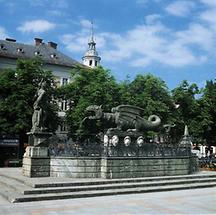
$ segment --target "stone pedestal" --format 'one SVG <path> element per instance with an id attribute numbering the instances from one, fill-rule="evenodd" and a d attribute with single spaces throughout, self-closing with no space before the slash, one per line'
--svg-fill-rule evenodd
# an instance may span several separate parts
<path id="1" fill-rule="evenodd" d="M 180 147 L 173 146 L 160 143 L 151 142 L 147 142 L 145 138 L 143 133 L 136 132 L 108 131 L 104 137 L 104 151 L 103 156 L 101 160 L 101 178 L 111 179 L 120 178 L 147 177 L 161 176 L 172 175 L 181 175 L 194 173 L 198 170 L 196 157 L 191 154 L 190 147 L 188 147 L 188 144 L 180 145 Z"/>
<path id="2" fill-rule="evenodd" d="M 29 145 L 34 146 L 46 146 L 47 148 L 48 144 L 48 139 L 54 134 L 51 132 L 45 132 L 39 131 L 35 131 L 33 132 L 29 132 L 27 133 L 28 137 L 28 141 Z"/>
<path id="3" fill-rule="evenodd" d="M 182 156 L 184 157 L 125 157 L 109 157 L 101 159 L 101 178 L 109 179 L 126 178 L 149 177 L 166 176 L 181 175 L 185 175 L 194 173 L 198 171 L 197 161 L 197 157 Z"/>
<path id="4" fill-rule="evenodd" d="M 31 177 L 46 177 L 50 176 L 50 160 L 47 147 L 40 147 L 28 146 L 26 149 L 26 151 L 23 158 L 23 162 L 22 171 L 24 176 Z"/>

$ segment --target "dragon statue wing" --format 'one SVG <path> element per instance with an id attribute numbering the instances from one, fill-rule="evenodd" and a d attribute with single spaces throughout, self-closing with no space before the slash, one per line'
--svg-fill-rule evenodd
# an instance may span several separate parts
<path id="1" fill-rule="evenodd" d="M 120 105 L 114 108 L 112 108 L 111 112 L 113 113 L 120 112 L 118 113 L 122 112 L 135 115 L 138 116 L 139 116 L 143 115 L 144 109 L 141 108 L 136 106 L 128 105 Z"/>
<path id="2" fill-rule="evenodd" d="M 120 105 L 114 108 L 113 108 L 111 112 L 117 116 L 116 121 L 116 122 L 119 128 L 120 126 L 122 130 L 127 130 L 125 129 L 133 128 L 137 120 L 142 119 L 141 116 L 143 114 L 144 110 L 141 108 L 135 106 L 127 105 Z"/>
<path id="3" fill-rule="evenodd" d="M 144 109 L 135 106 L 127 105 L 121 105 L 112 109 L 112 112 L 118 116 L 116 120 L 118 127 L 120 127 L 124 130 L 134 128 L 140 130 L 144 130 L 148 129 L 149 130 L 157 128 L 160 124 L 161 121 L 159 117 L 155 115 L 151 115 L 147 120 L 142 117 L 143 113 L 144 113 Z"/>

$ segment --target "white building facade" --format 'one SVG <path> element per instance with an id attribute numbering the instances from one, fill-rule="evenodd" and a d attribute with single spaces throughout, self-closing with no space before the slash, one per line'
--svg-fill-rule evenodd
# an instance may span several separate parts
<path id="1" fill-rule="evenodd" d="M 53 42 L 48 42 L 46 45 L 41 38 L 35 38 L 34 45 L 30 45 L 16 42 L 16 40 L 7 38 L 6 40 L 0 40 L 0 69 L 9 68 L 16 68 L 16 63 L 17 59 L 27 59 L 36 57 L 40 57 L 44 63 L 43 66 L 44 69 L 52 71 L 53 75 L 54 75 L 57 86 L 67 85 L 70 81 L 70 71 L 78 65 L 82 66 L 82 64 L 75 60 L 65 55 L 57 50 L 57 44 Z M 65 111 L 69 108 L 67 100 L 62 100 L 58 102 L 59 110 L 58 114 L 62 119 L 62 125 L 59 125 L 59 129 L 57 131 L 58 135 L 63 137 L 67 134 L 67 130 L 66 125 L 64 121 L 65 115 Z"/>
<path id="2" fill-rule="evenodd" d="M 32 45 L 20 43 L 16 42 L 16 40 L 8 38 L 4 40 L 0 40 L 0 69 L 9 68 L 16 68 L 16 61 L 19 59 L 28 59 L 38 57 L 42 58 L 43 64 L 44 69 L 52 71 L 53 75 L 54 75 L 57 86 L 62 86 L 68 84 L 70 81 L 70 71 L 78 66 L 82 66 L 85 65 L 91 68 L 97 67 L 100 63 L 101 58 L 98 55 L 96 48 L 96 44 L 93 37 L 93 30 L 92 32 L 91 38 L 88 44 L 88 49 L 83 58 L 83 64 L 71 58 L 65 55 L 57 50 L 57 44 L 53 42 L 44 43 L 43 39 L 37 38 L 34 39 L 34 44 Z M 67 134 L 67 127 L 64 119 L 66 114 L 66 112 L 69 108 L 69 101 L 63 100 L 58 102 L 59 108 L 58 116 L 62 118 L 62 123 L 57 130 L 57 134 L 63 138 L 66 138 Z"/>

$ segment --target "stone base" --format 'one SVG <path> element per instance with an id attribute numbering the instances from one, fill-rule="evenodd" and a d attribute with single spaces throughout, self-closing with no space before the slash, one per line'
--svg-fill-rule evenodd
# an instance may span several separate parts
<path id="1" fill-rule="evenodd" d="M 28 146 L 26 149 L 24 156 L 24 157 L 39 158 L 47 158 L 48 156 L 48 148 L 46 147 L 40 147 Z"/>
<path id="2" fill-rule="evenodd" d="M 50 177 L 60 177 L 83 178 L 103 178 L 107 179 L 126 178 L 146 177 L 163 176 L 182 175 L 191 174 L 198 171 L 197 157 L 184 156 L 186 157 L 167 158 L 169 157 L 150 157 L 106 157 L 102 158 L 98 157 L 50 157 Z"/>
<path id="3" fill-rule="evenodd" d="M 53 177 L 61 177 L 80 178 L 100 178 L 101 172 L 101 158 L 97 157 L 70 157 L 51 157 L 50 160 L 50 176 Z"/>
<path id="4" fill-rule="evenodd" d="M 23 159 L 23 175 L 30 177 L 60 177 L 83 178 L 104 178 L 108 179 L 125 178 L 147 177 L 162 176 L 166 176 L 183 175 L 190 174 L 194 173 L 198 171 L 198 162 L 197 157 L 193 156 L 176 157 L 177 158 L 171 157 L 150 157 L 107 157 L 103 158 L 99 157 L 43 157 L 44 152 L 38 153 L 42 156 L 37 155 L 39 149 L 33 149 L 32 155 L 28 149 L 29 154 L 34 156 L 30 157 L 26 153 Z"/>
<path id="5" fill-rule="evenodd" d="M 26 151 L 24 155 L 23 160 L 22 172 L 24 176 L 31 177 L 46 177 L 50 176 L 50 159 L 48 155 L 48 148 L 46 147 L 36 147 L 30 146 L 26 148 Z"/>
<path id="6" fill-rule="evenodd" d="M 36 146 L 47 147 L 49 143 L 48 144 L 48 139 L 54 134 L 51 132 L 43 132 L 38 131 L 34 132 L 29 132 L 27 133 L 29 141 L 28 139 L 28 143 L 32 146 Z"/>
<path id="7" fill-rule="evenodd" d="M 111 179 L 122 178 L 150 177 L 159 176 L 164 176 L 183 175 L 190 174 L 198 171 L 197 161 L 197 157 L 175 157 L 177 158 L 169 157 L 171 158 L 165 157 L 157 158 L 151 157 L 153 158 L 141 157 L 138 158 L 134 157 L 126 157 L 128 158 L 121 157 L 117 158 L 111 157 L 109 158 L 103 158 L 101 161 L 101 178 Z"/>

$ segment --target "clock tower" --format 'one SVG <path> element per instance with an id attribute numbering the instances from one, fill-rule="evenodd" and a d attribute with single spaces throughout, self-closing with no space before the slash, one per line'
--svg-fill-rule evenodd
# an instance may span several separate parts
<path id="1" fill-rule="evenodd" d="M 83 64 L 92 68 L 94 68 L 101 64 L 100 63 L 101 57 L 99 56 L 97 51 L 96 50 L 96 42 L 94 41 L 93 22 L 92 24 L 91 31 L 91 35 L 90 39 L 88 43 L 88 50 L 87 50 L 82 58 Z"/>

